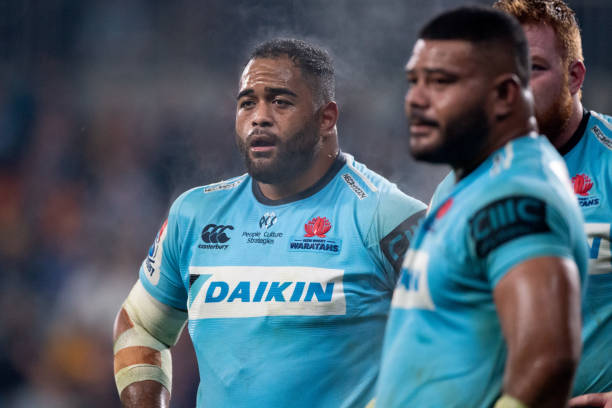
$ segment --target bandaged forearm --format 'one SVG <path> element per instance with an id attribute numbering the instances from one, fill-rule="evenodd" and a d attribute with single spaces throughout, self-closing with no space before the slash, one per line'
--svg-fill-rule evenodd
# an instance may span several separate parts
<path id="1" fill-rule="evenodd" d="M 171 356 L 169 348 L 177 342 L 187 319 L 187 313 L 165 305 L 153 298 L 144 288 L 141 283 L 137 282 L 126 299 L 120 312 L 119 321 L 114 348 L 115 379 L 119 395 L 129 385 L 135 382 L 150 380 L 159 382 L 171 392 L 172 372 Z"/>

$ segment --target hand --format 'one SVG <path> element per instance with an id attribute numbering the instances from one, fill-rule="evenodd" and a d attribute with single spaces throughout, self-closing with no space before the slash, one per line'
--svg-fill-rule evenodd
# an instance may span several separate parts
<path id="1" fill-rule="evenodd" d="M 612 391 L 605 393 L 597 393 L 587 394 L 572 398 L 569 402 L 569 408 L 579 408 L 583 407 L 586 408 L 590 407 L 601 408 L 612 408 Z"/>

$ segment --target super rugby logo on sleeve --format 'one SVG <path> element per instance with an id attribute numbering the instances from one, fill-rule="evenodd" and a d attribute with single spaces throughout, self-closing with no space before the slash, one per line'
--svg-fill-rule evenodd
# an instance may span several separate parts
<path id="1" fill-rule="evenodd" d="M 481 209 L 469 220 L 471 237 L 474 241 L 477 255 L 482 258 L 503 244 L 523 236 L 540 233 L 549 232 L 550 228 L 546 221 L 546 203 L 538 198 L 527 196 L 511 196 L 493 202 Z"/>
<path id="2" fill-rule="evenodd" d="M 231 266 L 201 267 L 191 266 L 189 270 L 190 276 L 190 284 L 188 306 L 190 319 L 225 318 L 272 316 L 303 316 L 346 315 L 346 301 L 343 288 L 344 270 L 323 268 L 286 266 L 276 267 L 254 266 Z"/>
<path id="3" fill-rule="evenodd" d="M 332 228 L 331 222 L 325 217 L 317 217 L 319 216 L 313 218 L 304 225 L 305 234 L 301 237 L 292 237 L 289 243 L 289 251 L 306 252 L 315 252 L 333 254 L 339 254 L 341 249 L 342 241 L 339 239 L 331 239 L 326 236 Z"/>
<path id="4" fill-rule="evenodd" d="M 153 285 L 157 285 L 160 278 L 160 271 L 163 255 L 163 245 L 166 235 L 167 219 L 166 219 L 160 229 L 154 241 L 149 250 L 147 257 L 144 262 L 144 267 L 146 272 L 146 276 Z"/>

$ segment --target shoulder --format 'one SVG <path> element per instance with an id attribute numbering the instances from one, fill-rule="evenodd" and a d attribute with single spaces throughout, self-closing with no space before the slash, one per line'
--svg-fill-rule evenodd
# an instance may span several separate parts
<path id="1" fill-rule="evenodd" d="M 505 156 L 499 158 L 493 157 L 493 163 L 489 169 L 474 180 L 465 195 L 469 206 L 475 210 L 485 207 L 500 200 L 515 203 L 525 203 L 529 201 L 518 201 L 514 198 L 525 198 L 534 199 L 560 209 L 566 210 L 575 207 L 575 199 L 567 168 L 563 159 L 545 137 L 534 137 L 522 138 L 508 144 L 503 152 Z"/>
<path id="2" fill-rule="evenodd" d="M 594 111 L 590 111 L 591 116 L 587 124 L 587 128 L 585 131 L 589 140 L 593 139 L 597 141 L 597 144 L 606 150 L 612 152 L 612 116 L 602 114 Z"/>
<path id="3" fill-rule="evenodd" d="M 171 209 L 171 213 L 186 215 L 193 211 L 210 202 L 217 202 L 235 194 L 242 190 L 240 187 L 247 183 L 248 177 L 247 173 L 243 175 L 226 180 L 202 186 L 192 188 L 182 193 L 173 203 Z"/>
<path id="4" fill-rule="evenodd" d="M 396 184 L 370 169 L 364 164 L 356 161 L 352 155 L 343 152 L 346 159 L 345 165 L 338 174 L 347 189 L 351 190 L 357 200 L 375 202 L 377 206 L 390 207 L 398 207 L 398 211 L 414 213 L 427 207 L 422 202 L 406 194 L 399 189 Z"/>
<path id="5" fill-rule="evenodd" d="M 562 157 L 544 136 L 526 137 L 518 139 L 508 144 L 505 153 L 510 155 L 510 160 L 493 158 L 493 164 L 486 183 L 488 188 L 495 184 L 497 190 L 517 190 L 529 192 L 535 194 L 547 194 L 551 190 L 558 190 L 559 185 L 563 187 L 561 191 L 573 198 L 573 193 L 570 187 L 570 180 L 566 165 Z M 507 161 L 496 169 L 496 165 Z"/>

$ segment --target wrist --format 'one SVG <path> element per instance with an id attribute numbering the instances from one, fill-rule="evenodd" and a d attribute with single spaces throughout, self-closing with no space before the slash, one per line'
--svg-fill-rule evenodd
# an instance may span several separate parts
<path id="1" fill-rule="evenodd" d="M 503 394 L 496 402 L 494 406 L 494 408 L 529 408 L 528 406 L 519 400 L 507 394 Z"/>

